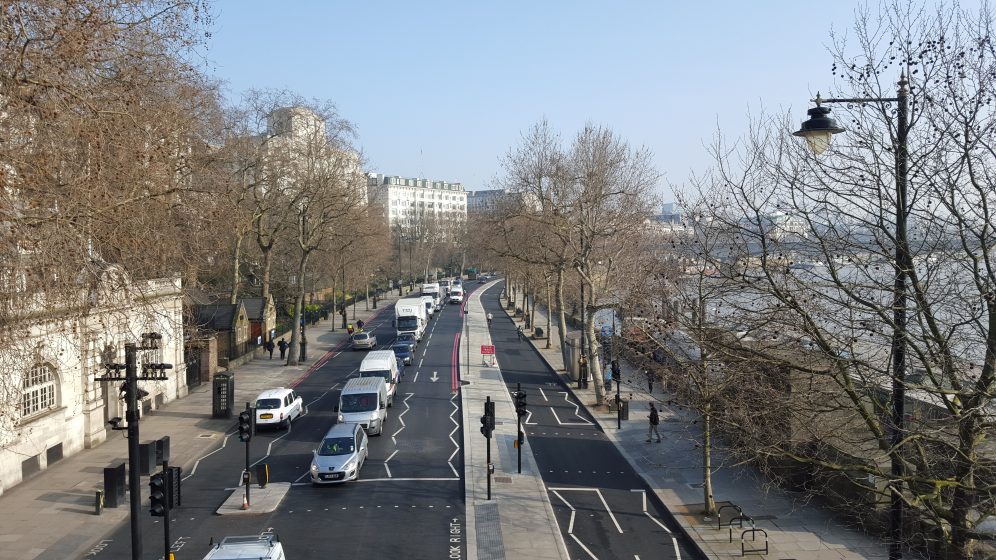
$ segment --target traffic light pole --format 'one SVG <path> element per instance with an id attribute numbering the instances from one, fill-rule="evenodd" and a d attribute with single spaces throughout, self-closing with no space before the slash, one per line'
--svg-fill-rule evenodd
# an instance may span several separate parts
<path id="1" fill-rule="evenodd" d="M 165 483 L 166 493 L 164 501 L 164 560 L 172 560 L 171 551 L 170 528 L 170 513 L 171 507 L 170 503 L 173 495 L 172 480 L 169 469 L 168 460 L 162 461 L 162 471 Z"/>
<path id="2" fill-rule="evenodd" d="M 522 447 L 523 435 L 521 425 L 523 415 L 517 412 L 517 463 L 517 473 L 521 475 L 522 451 Z M 522 396 L 521 383 L 517 383 L 517 394 Z"/>
<path id="3" fill-rule="evenodd" d="M 492 495 L 491 452 L 491 438 L 490 435 L 486 438 L 486 451 L 487 487 L 487 500 L 491 500 Z M 490 396 L 487 396 L 485 406 L 485 415 L 489 415 L 491 410 L 491 403 Z M 489 417 L 489 435 L 494 426 L 490 424 L 491 420 Z"/>
<path id="4" fill-rule="evenodd" d="M 130 522 L 132 553 L 132 560 L 139 560 L 143 553 L 142 535 L 140 526 L 141 504 L 141 484 L 139 446 L 140 441 L 137 396 L 138 389 L 137 360 L 137 345 L 133 343 L 125 343 L 125 371 L 126 413 L 128 446 L 130 509 Z"/>
<path id="5" fill-rule="evenodd" d="M 245 469 L 244 473 L 245 497 L 245 501 L 247 506 L 251 505 L 250 498 L 250 478 L 249 474 L 250 470 L 250 452 L 251 432 L 252 420 L 250 403 L 246 401 L 246 408 L 244 413 L 250 418 L 250 434 L 245 440 Z"/>

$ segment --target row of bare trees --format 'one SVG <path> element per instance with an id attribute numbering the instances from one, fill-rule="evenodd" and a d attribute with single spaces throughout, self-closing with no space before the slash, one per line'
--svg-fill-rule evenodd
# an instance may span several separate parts
<path id="1" fill-rule="evenodd" d="M 487 262 L 509 273 L 510 289 L 522 294 L 527 307 L 539 297 L 556 316 L 560 345 L 566 362 L 568 358 L 566 337 L 568 312 L 583 304 L 588 360 L 599 403 L 604 399 L 594 320 L 596 310 L 617 306 L 618 296 L 639 280 L 644 260 L 638 257 L 646 245 L 645 226 L 655 206 L 659 174 L 653 167 L 649 151 L 632 147 L 608 128 L 592 125 L 585 126 L 567 146 L 546 121 L 540 121 L 522 139 L 503 159 L 499 185 L 508 193 L 493 211 L 475 218 L 474 250 Z M 582 285 L 586 297 L 580 302 Z"/>
<path id="2" fill-rule="evenodd" d="M 5 2 L 0 7 L 0 161 L 0 330 L 5 340 L 3 363 L 23 364 L 32 357 L 32 347 L 19 348 L 28 321 L 86 317 L 97 300 L 90 297 L 113 268 L 135 281 L 128 286 L 138 290 L 144 280 L 182 275 L 185 287 L 197 286 L 233 302 L 246 295 L 275 295 L 283 310 L 296 314 L 289 324 L 299 325 L 306 294 L 331 287 L 333 292 L 362 292 L 366 284 L 386 276 L 391 252 L 381 210 L 367 207 L 362 155 L 356 147 L 353 126 L 327 101 L 303 99 L 289 92 L 248 92 L 236 106 L 226 106 L 217 83 L 194 65 L 212 23 L 208 4 L 199 0 L 117 2 L 36 0 Z M 18 376 L 4 374 L 0 380 L 2 426 L 13 429 L 17 424 L 20 396 Z"/>
<path id="3" fill-rule="evenodd" d="M 563 334 L 565 312 L 584 284 L 587 339 L 595 340 L 591 316 L 600 306 L 621 306 L 627 318 L 625 331 L 634 360 L 663 374 L 679 405 L 695 411 L 700 421 L 690 435 L 702 449 L 705 513 L 716 511 L 711 482 L 715 447 L 724 460 L 756 465 L 773 481 L 821 497 L 867 526 L 889 535 L 892 552 L 915 547 L 934 557 L 969 558 L 982 554 L 996 511 L 996 328 L 996 236 L 993 132 L 996 128 L 996 50 L 992 44 L 993 16 L 987 4 L 973 12 L 954 5 L 931 6 L 894 2 L 858 11 L 853 34 L 834 35 L 829 50 L 835 82 L 831 97 L 894 99 L 902 75 L 910 82 L 911 114 L 908 135 L 908 197 L 902 209 L 910 228 L 907 240 L 897 235 L 896 153 L 902 149 L 894 101 L 836 105 L 833 113 L 846 129 L 824 154 L 815 156 L 792 136 L 802 115 L 759 116 L 746 136 L 730 144 L 719 134 L 712 149 L 716 166 L 682 187 L 683 223 L 657 232 L 641 226 L 651 207 L 648 187 L 658 180 L 639 152 L 631 152 L 604 130 L 586 127 L 566 150 L 546 123 L 537 124 L 505 158 L 502 184 L 513 194 L 490 224 L 490 235 L 476 244 L 510 274 L 509 295 L 538 294 L 555 310 Z M 896 324 L 897 265 L 908 279 L 907 324 Z M 906 366 L 899 375 L 893 363 L 897 331 L 906 350 Z M 905 242 L 913 264 L 896 262 L 896 246 Z M 900 521 L 887 515 L 892 499 L 900 500 L 904 516 Z M 897 384 L 905 389 L 903 403 L 894 402 Z"/>

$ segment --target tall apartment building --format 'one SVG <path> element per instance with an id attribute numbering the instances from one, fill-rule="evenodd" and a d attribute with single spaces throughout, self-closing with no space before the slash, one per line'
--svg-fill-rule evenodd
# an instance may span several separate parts
<path id="1" fill-rule="evenodd" d="M 469 193 L 468 198 L 468 211 L 472 213 L 475 212 L 487 212 L 496 210 L 498 203 L 505 197 L 509 195 L 505 190 L 497 189 L 492 190 L 482 190 Z"/>
<path id="2" fill-rule="evenodd" d="M 367 173 L 367 194 L 370 204 L 377 204 L 383 208 L 389 225 L 414 223 L 417 219 L 430 217 L 444 224 L 464 223 L 467 217 L 467 194 L 462 184 L 396 176 L 387 176 L 376 173 Z"/>
<path id="3" fill-rule="evenodd" d="M 315 169 L 317 173 L 330 177 L 337 175 L 353 187 L 350 190 L 360 204 L 367 204 L 367 191 L 364 187 L 358 154 L 354 152 L 343 152 L 331 146 L 322 144 L 326 136 L 326 123 L 321 117 L 308 108 L 295 106 L 279 108 L 267 115 L 267 132 L 260 140 L 266 142 L 269 155 L 277 160 L 281 158 L 298 161 L 302 167 Z"/>

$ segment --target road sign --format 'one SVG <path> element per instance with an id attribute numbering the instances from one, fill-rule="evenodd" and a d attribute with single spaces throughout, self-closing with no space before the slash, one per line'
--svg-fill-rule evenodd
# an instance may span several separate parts
<path id="1" fill-rule="evenodd" d="M 495 353 L 495 347 L 492 345 L 482 345 L 481 348 L 481 354 L 484 355 L 494 355 Z"/>

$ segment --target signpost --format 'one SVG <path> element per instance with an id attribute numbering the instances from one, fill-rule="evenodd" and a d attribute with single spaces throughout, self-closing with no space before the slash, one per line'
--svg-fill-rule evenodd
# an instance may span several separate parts
<path id="1" fill-rule="evenodd" d="M 495 357 L 495 347 L 492 345 L 482 345 L 481 348 L 482 359 L 484 364 L 490 367 L 494 367 Z"/>

